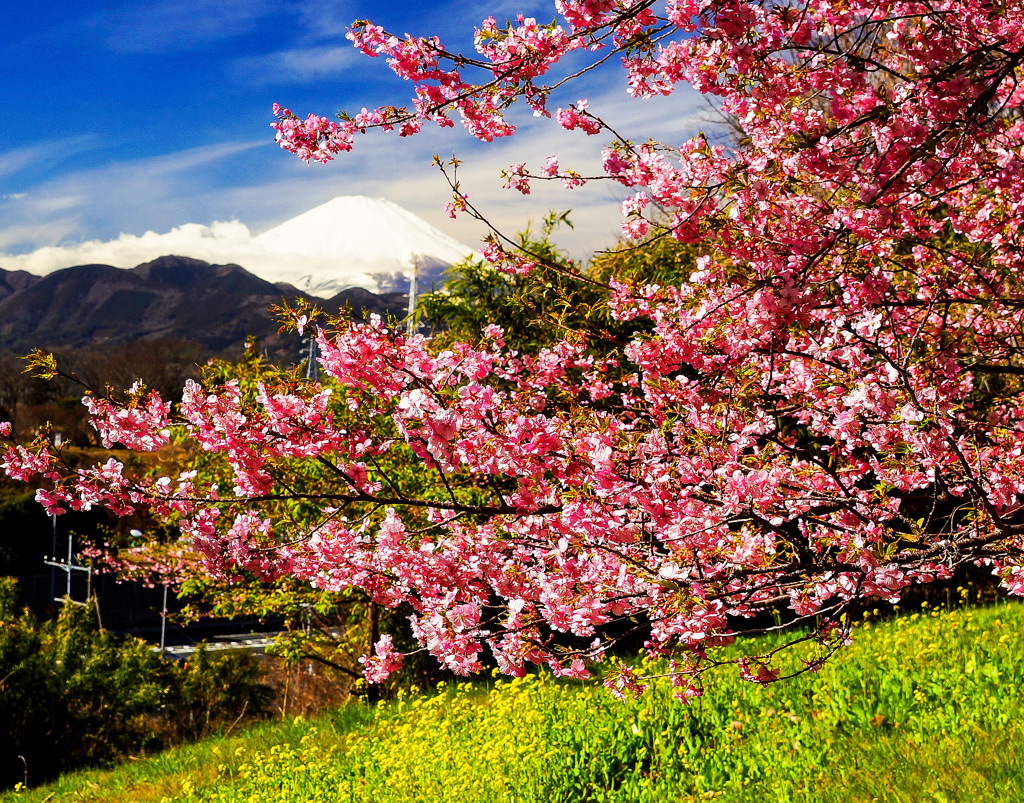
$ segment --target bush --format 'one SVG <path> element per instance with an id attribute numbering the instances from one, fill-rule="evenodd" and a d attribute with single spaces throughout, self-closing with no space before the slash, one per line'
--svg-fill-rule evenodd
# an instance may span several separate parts
<path id="1" fill-rule="evenodd" d="M 141 641 L 131 639 L 120 642 L 110 634 L 97 631 L 92 610 L 71 604 L 63 606 L 57 619 L 40 624 L 28 611 L 17 614 L 14 609 L 15 582 L 7 577 L 0 580 L 0 720 L 7 725 L 0 733 L 0 782 L 8 785 L 23 779 L 26 772 L 31 780 L 42 780 L 75 765 L 103 763 L 131 749 L 140 749 L 152 735 L 148 717 L 158 712 L 166 686 L 166 670 L 160 658 Z"/>
<path id="2" fill-rule="evenodd" d="M 163 734 L 166 741 L 177 742 L 198 740 L 249 714 L 254 716 L 263 713 L 273 697 L 273 690 L 261 682 L 261 668 L 250 654 L 241 652 L 224 653 L 212 655 L 202 645 L 191 659 L 174 666 L 173 684 L 168 694 L 162 717 L 164 721 Z"/>
<path id="3" fill-rule="evenodd" d="M 268 701 L 270 690 L 259 682 L 259 667 L 251 655 L 228 654 L 211 657 L 202 649 L 191 662 L 179 664 L 166 660 L 140 639 L 118 637 L 97 628 L 93 609 L 66 603 L 55 620 L 40 623 L 31 613 L 15 611 L 16 583 L 12 578 L 0 578 L 0 721 L 6 726 L 0 729 L 0 787 L 22 781 L 39 782 L 78 766 L 108 764 L 130 753 L 203 736 L 245 715 L 259 716 Z"/>

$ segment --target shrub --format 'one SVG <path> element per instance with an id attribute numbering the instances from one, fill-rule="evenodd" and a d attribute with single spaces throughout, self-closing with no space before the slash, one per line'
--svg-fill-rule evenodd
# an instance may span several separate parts
<path id="1" fill-rule="evenodd" d="M 28 777 L 34 781 L 55 775 L 71 766 L 107 762 L 129 750 L 141 748 L 153 735 L 148 719 L 160 709 L 168 675 L 166 665 L 145 643 L 135 639 L 119 640 L 111 634 L 97 630 L 92 610 L 67 603 L 54 621 L 40 623 L 28 612 L 14 612 L 15 581 L 4 577 L 0 581 L 0 720 L 7 725 L 0 733 L 0 782 L 10 784 Z"/>
<path id="2" fill-rule="evenodd" d="M 136 638 L 122 638 L 98 629 L 92 609 L 66 603 L 55 620 L 40 622 L 30 612 L 15 610 L 16 584 L 12 578 L 0 578 L 0 723 L 0 787 L 22 781 L 39 782 L 77 766 L 108 764 L 130 753 L 204 736 L 242 717 L 262 714 L 271 690 L 260 682 L 258 664 L 247 654 L 209 655 L 201 649 L 193 660 L 179 665 L 163 658 L 146 643 Z"/>

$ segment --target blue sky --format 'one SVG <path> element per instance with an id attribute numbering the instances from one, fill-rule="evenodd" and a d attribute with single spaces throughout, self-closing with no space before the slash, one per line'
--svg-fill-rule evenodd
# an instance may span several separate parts
<path id="1" fill-rule="evenodd" d="M 513 232 L 551 208 L 573 208 L 578 230 L 563 241 L 577 255 L 613 242 L 619 192 L 607 184 L 570 194 L 558 189 L 524 197 L 500 188 L 500 168 L 522 160 L 539 166 L 547 156 L 558 152 L 563 164 L 589 173 L 597 169 L 601 142 L 519 112 L 520 135 L 491 145 L 475 142 L 459 127 L 406 139 L 374 133 L 357 142 L 357 150 L 327 166 L 305 166 L 273 143 L 270 106 L 276 101 L 303 115 L 407 102 L 412 89 L 390 73 L 383 61 L 363 57 L 343 38 L 348 23 L 366 17 L 396 33 L 437 34 L 450 49 L 471 50 L 473 26 L 489 13 L 501 19 L 522 10 L 550 20 L 554 6 L 544 2 L 468 1 L 391 3 L 319 0 L 38 0 L 33 3 L 2 3 L 0 16 L 6 40 L 0 58 L 0 80 L 6 100 L 6 124 L 0 131 L 0 254 L 25 254 L 41 247 L 167 231 L 182 224 L 240 220 L 256 233 L 340 194 L 386 196 L 472 246 L 480 234 L 479 224 L 449 220 L 440 209 L 449 193 L 429 161 L 433 153 L 463 157 L 466 189 L 501 226 Z M 623 75 L 616 70 L 565 91 L 561 103 L 584 97 L 632 136 L 657 135 L 677 143 L 698 126 L 703 101 L 684 91 L 657 103 L 639 104 L 626 98 Z"/>

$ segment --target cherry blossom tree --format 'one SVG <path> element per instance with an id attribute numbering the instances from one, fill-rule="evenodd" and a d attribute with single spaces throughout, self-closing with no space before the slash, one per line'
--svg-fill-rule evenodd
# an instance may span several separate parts
<path id="1" fill-rule="evenodd" d="M 418 642 L 457 674 L 477 672 L 487 651 L 508 675 L 545 663 L 556 674 L 583 678 L 616 640 L 638 629 L 651 653 L 665 656 L 681 700 L 701 694 L 703 673 L 726 658 L 715 647 L 773 612 L 804 646 L 802 666 L 814 669 L 847 637 L 844 612 L 867 598 L 897 601 L 904 590 L 973 562 L 990 568 L 1010 594 L 1024 594 L 1024 449 L 1021 210 L 1024 188 L 1020 77 L 1024 52 L 1024 7 L 1020 3 L 703 0 L 556 0 L 556 22 L 483 20 L 476 32 L 476 56 L 449 52 L 437 38 L 398 37 L 365 20 L 351 27 L 351 42 L 414 84 L 413 102 L 331 119 L 275 107 L 278 142 L 304 160 L 324 162 L 354 147 L 357 136 L 373 127 L 412 136 L 425 125 L 461 125 L 483 141 L 515 134 L 506 110 L 518 101 L 564 128 L 607 139 L 599 176 L 558 164 L 509 166 L 504 181 L 524 193 L 536 181 L 611 181 L 623 192 L 623 233 L 637 254 L 671 238 L 699 255 L 681 281 L 654 283 L 640 270 L 598 272 L 551 259 L 493 231 L 482 252 L 494 269 L 587 293 L 589 314 L 561 316 L 561 336 L 528 352 L 506 347 L 500 321 L 441 350 L 380 320 L 312 322 L 305 308 L 291 312 L 298 329 L 315 326 L 326 384 L 188 386 L 177 410 L 141 386 L 121 402 L 95 393 L 85 399 L 104 442 L 147 451 L 186 439 L 227 460 L 231 481 L 213 484 L 187 474 L 144 481 L 127 476 L 119 461 L 71 472 L 51 444 L 8 448 L 3 467 L 14 478 L 46 477 L 38 499 L 53 512 L 100 503 L 125 514 L 142 505 L 176 520 L 211 572 L 296 577 L 324 589 L 360 588 L 382 605 L 410 604 Z M 625 141 L 584 100 L 551 110 L 552 92 L 617 62 L 637 103 L 687 84 L 714 98 L 739 131 L 733 149 L 697 136 L 681 144 Z M 785 675 L 773 651 L 734 660 L 746 678 L 764 683 Z M 403 660 L 386 635 L 364 661 L 367 677 L 379 680 Z M 480 215 L 449 163 L 450 213 Z M 618 694 L 643 688 L 636 672 L 622 665 L 604 676 Z"/>

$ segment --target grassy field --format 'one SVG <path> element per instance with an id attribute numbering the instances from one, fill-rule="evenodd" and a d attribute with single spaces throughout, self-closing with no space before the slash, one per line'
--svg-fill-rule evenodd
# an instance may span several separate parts
<path id="1" fill-rule="evenodd" d="M 558 683 L 545 676 L 442 688 L 435 694 L 407 697 L 372 710 L 356 704 L 307 721 L 267 723 L 238 736 L 185 747 L 107 771 L 82 772 L 45 787 L 0 797 L 0 803 L 35 803 L 67 801 L 206 801 L 224 803 L 327 801 L 565 801 L 1024 801 L 1024 725 L 1024 663 L 1020 652 L 1024 604 L 1003 604 L 986 608 L 918 612 L 864 626 L 857 631 L 854 645 L 819 673 L 764 687 L 721 674 L 700 700 L 688 707 L 671 700 L 667 690 L 655 688 L 636 701 L 619 704 L 598 686 Z"/>

